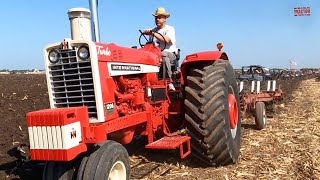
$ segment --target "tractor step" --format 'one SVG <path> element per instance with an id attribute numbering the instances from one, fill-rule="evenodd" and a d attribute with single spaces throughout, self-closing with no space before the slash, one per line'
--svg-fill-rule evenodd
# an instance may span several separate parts
<path id="1" fill-rule="evenodd" d="M 190 137 L 188 136 L 165 136 L 165 137 L 146 145 L 145 148 L 150 149 L 177 149 L 179 146 L 180 151 L 180 155 L 181 159 L 185 158 L 187 156 L 191 153 Z M 186 148 L 186 153 L 185 151 Z"/>

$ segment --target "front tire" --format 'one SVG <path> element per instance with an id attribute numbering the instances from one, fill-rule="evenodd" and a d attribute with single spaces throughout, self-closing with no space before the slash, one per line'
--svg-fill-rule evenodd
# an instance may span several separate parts
<path id="1" fill-rule="evenodd" d="M 194 68 L 191 68 L 187 75 L 185 107 L 185 118 L 188 123 L 187 127 L 188 133 L 191 137 L 193 155 L 200 160 L 208 164 L 218 166 L 237 162 L 240 150 L 241 126 L 239 93 L 233 68 L 228 61 L 222 60 L 217 60 L 212 64 L 204 64 Z"/>
<path id="2" fill-rule="evenodd" d="M 85 159 L 83 160 L 87 162 L 80 163 L 84 166 L 84 174 L 78 174 L 78 179 L 88 180 L 101 179 L 110 179 L 125 180 L 130 178 L 130 167 L 129 156 L 125 148 L 120 144 L 114 141 L 109 140 L 101 145 L 96 145 L 96 150 L 89 156 L 87 160 Z M 81 173 L 83 172 L 78 171 Z"/>
<path id="3" fill-rule="evenodd" d="M 42 180 L 66 180 L 73 179 L 75 171 L 75 169 L 73 161 L 69 162 L 58 162 L 48 161 L 45 166 L 44 168 Z"/>

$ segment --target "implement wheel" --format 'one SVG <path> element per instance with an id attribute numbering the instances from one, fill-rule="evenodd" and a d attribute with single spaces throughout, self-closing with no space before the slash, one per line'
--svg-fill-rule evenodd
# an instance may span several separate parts
<path id="1" fill-rule="evenodd" d="M 114 141 L 109 140 L 104 143 L 100 145 L 96 145 L 95 151 L 87 158 L 83 158 L 83 161 L 80 166 L 78 173 L 78 179 L 87 180 L 101 179 L 112 180 L 125 180 L 130 178 L 130 167 L 129 156 L 125 148 L 120 144 Z"/>
<path id="2" fill-rule="evenodd" d="M 265 128 L 266 126 L 267 117 L 266 114 L 266 108 L 264 102 L 258 102 L 256 103 L 255 116 L 255 120 L 256 128 L 259 130 L 261 130 Z"/>
<path id="3" fill-rule="evenodd" d="M 237 162 L 240 150 L 241 125 L 240 110 L 239 94 L 234 71 L 228 60 L 217 60 L 212 63 L 199 65 L 190 69 L 187 75 L 186 94 L 186 98 L 184 102 L 185 106 L 185 118 L 188 123 L 187 128 L 189 136 L 191 136 L 191 142 L 193 155 L 202 161 L 208 164 L 218 166 Z"/>

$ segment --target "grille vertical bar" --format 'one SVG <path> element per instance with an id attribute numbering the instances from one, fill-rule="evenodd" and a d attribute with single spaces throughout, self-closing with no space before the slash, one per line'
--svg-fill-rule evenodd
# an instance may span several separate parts
<path id="1" fill-rule="evenodd" d="M 54 106 L 58 108 L 65 107 L 88 106 L 89 118 L 97 118 L 97 112 L 95 96 L 93 79 L 92 72 L 91 63 L 90 59 L 85 61 L 79 60 L 76 55 L 76 50 L 74 49 L 72 50 L 60 50 L 60 59 L 58 63 L 49 65 L 49 71 L 52 88 Z"/>

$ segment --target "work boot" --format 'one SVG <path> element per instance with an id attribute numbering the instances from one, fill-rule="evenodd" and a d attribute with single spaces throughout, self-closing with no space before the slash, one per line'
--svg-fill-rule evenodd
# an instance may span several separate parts
<path id="1" fill-rule="evenodd" d="M 173 84 L 171 83 L 169 84 L 168 85 L 168 89 L 174 91 L 175 91 L 175 88 Z"/>

